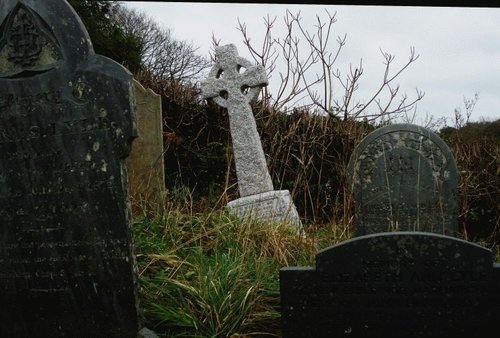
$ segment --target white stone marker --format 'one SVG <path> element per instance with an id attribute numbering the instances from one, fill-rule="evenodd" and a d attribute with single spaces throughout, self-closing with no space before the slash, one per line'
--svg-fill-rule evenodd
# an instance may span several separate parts
<path id="1" fill-rule="evenodd" d="M 237 49 L 233 44 L 215 47 L 216 63 L 211 70 L 206 81 L 201 84 L 202 95 L 206 99 L 212 99 L 219 105 L 228 109 L 230 126 L 240 198 L 227 204 L 231 212 L 241 217 L 249 215 L 262 219 L 286 220 L 301 227 L 300 219 L 291 198 L 288 190 L 275 191 L 268 170 L 266 161 L 250 103 L 257 98 L 262 87 L 266 86 L 268 82 L 265 70 L 261 65 L 254 66 L 247 60 L 238 56 Z"/>

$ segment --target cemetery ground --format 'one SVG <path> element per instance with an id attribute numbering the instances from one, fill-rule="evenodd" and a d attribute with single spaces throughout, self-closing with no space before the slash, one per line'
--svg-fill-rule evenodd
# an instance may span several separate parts
<path id="1" fill-rule="evenodd" d="M 235 173 L 230 152 L 228 129 L 223 112 L 212 111 L 210 106 L 170 104 L 165 106 L 168 125 L 177 125 L 165 141 L 165 172 L 167 184 L 166 208 L 162 214 L 151 213 L 145 206 L 136 213 L 133 226 L 139 274 L 139 295 L 146 326 L 162 337 L 282 337 L 280 301 L 280 269 L 287 266 L 315 266 L 315 256 L 321 250 L 354 237 L 353 210 L 345 182 L 347 160 L 355 145 L 372 130 L 359 123 L 339 122 L 299 112 L 291 115 L 273 114 L 261 109 L 254 109 L 265 150 L 274 180 L 280 189 L 290 189 L 307 233 L 306 239 L 297 236 L 294 228 L 262 221 L 242 222 L 224 208 L 237 194 Z M 480 217 L 484 211 L 491 210 L 494 216 L 498 211 L 491 199 L 495 196 L 494 171 L 479 168 L 496 168 L 495 141 L 484 128 L 493 125 L 472 124 L 462 128 L 448 128 L 440 133 L 452 150 L 460 172 L 460 238 L 493 249 L 495 262 L 500 262 L 495 223 Z M 481 232 L 489 223 L 492 231 Z M 301 167 L 300 163 L 314 163 Z"/>
<path id="2" fill-rule="evenodd" d="M 140 305 L 144 312 L 146 325 L 161 337 L 281 337 L 279 271 L 283 266 L 313 266 L 316 253 L 323 249 L 351 238 L 354 234 L 340 224 L 331 223 L 318 227 L 306 226 L 309 235 L 306 239 L 296 236 L 294 229 L 286 225 L 263 221 L 243 222 L 221 209 L 215 210 L 194 200 L 188 189 L 182 189 L 170 191 L 167 206 L 163 215 L 150 215 L 145 211 L 135 217 L 134 229 L 136 252 L 139 269 L 139 289 Z M 500 252 L 495 250 L 494 262 L 500 262 Z"/>
<path id="3" fill-rule="evenodd" d="M 301 318 L 289 317 L 309 308 L 309 295 L 333 308 L 331 300 L 340 293 L 333 292 L 324 266 L 337 267 L 332 256 L 344 255 L 340 262 L 351 269 L 336 275 L 335 288 L 373 275 L 394 278 L 395 284 L 383 284 L 387 291 L 410 287 L 409 308 L 421 294 L 430 293 L 433 301 L 424 300 L 424 307 L 410 308 L 409 317 L 417 325 L 432 316 L 439 289 L 461 297 L 451 299 L 453 308 L 444 315 L 460 313 L 458 324 L 451 329 L 485 329 L 498 322 L 499 266 L 492 267 L 491 248 L 499 262 L 498 244 L 499 146 L 498 120 L 492 137 L 484 138 L 487 125 L 473 138 L 457 129 L 440 132 L 452 147 L 460 172 L 460 185 L 448 151 L 423 133 L 420 148 L 407 132 L 382 139 L 389 148 L 372 147 L 368 157 L 372 164 L 382 163 L 388 183 L 404 177 L 388 190 L 391 205 L 398 205 L 396 227 L 416 210 L 416 230 L 431 216 L 439 216 L 455 232 L 455 211 L 459 211 L 461 240 L 440 235 L 402 232 L 388 236 L 377 234 L 353 240 L 353 199 L 349 192 L 347 161 L 360 140 L 379 126 L 353 120 L 314 115 L 298 110 L 286 115 L 258 103 L 250 110 L 246 98 L 243 113 L 256 119 L 252 140 L 262 139 L 263 154 L 259 154 L 260 167 L 269 166 L 268 182 L 264 190 L 247 191 L 240 182 L 247 172 L 238 169 L 237 141 L 246 140 L 230 134 L 226 122 L 241 111 L 191 102 L 175 111 L 172 97 L 155 95 L 147 101 L 147 80 L 135 87 L 133 74 L 114 61 L 94 51 L 85 27 L 66 1 L 5 0 L 0 7 L 0 59 L 1 189 L 0 276 L 0 337 L 123 337 L 148 336 L 150 328 L 163 337 L 263 337 L 287 335 L 286 321 L 298 324 Z M 276 188 L 290 193 L 307 236 L 298 236 L 296 227 L 284 222 L 240 219 L 228 208 L 237 195 L 237 180 L 242 198 Z M 145 127 L 167 150 L 158 152 L 151 167 L 162 170 L 153 180 L 141 167 L 124 165 L 136 137 L 141 137 L 141 124 L 135 115 L 150 111 L 163 118 L 162 129 Z M 300 336 L 312 334 L 306 327 L 332 312 L 308 312 L 309 320 L 297 331 Z M 143 183 L 151 184 L 150 205 L 135 197 Z M 426 322 L 416 331 L 440 335 L 442 322 L 433 320 L 430 331 Z M 441 179 L 444 199 L 434 199 L 433 179 Z M 305 277 L 317 284 L 298 284 L 316 262 L 318 275 Z M 289 284 L 283 283 L 286 270 L 303 275 Z M 415 287 L 407 272 L 417 272 L 417 282 L 437 282 Z M 230 80 L 238 74 L 216 71 L 217 79 Z M 248 83 L 236 86 L 236 96 L 247 95 Z M 386 182 L 367 175 L 358 182 Z M 320 285 L 319 292 L 303 293 L 310 285 Z M 471 312 L 463 311 L 462 300 L 474 305 Z M 455 209 L 455 188 L 461 197 L 460 207 Z M 370 289 L 376 300 L 388 295 Z M 263 171 L 256 169 L 254 181 L 261 181 Z M 135 143 L 142 156 L 147 152 L 141 143 Z M 374 211 L 385 211 L 386 206 L 370 205 Z M 392 219 L 379 218 L 393 230 Z M 286 289 L 302 303 L 284 296 Z M 408 317 L 408 313 L 397 321 L 400 328 Z M 358 275 L 361 260 L 367 269 Z M 416 198 L 417 208 L 406 208 Z M 226 89 L 215 92 L 224 99 Z M 410 185 L 411 178 L 425 184 Z M 425 188 L 414 195 L 412 187 Z M 396 265 L 392 264 L 394 252 L 398 252 Z M 351 297 L 347 305 L 358 306 Z M 250 127 L 249 118 L 242 127 Z M 354 168 L 370 168 L 370 164 Z"/>
<path id="4" fill-rule="evenodd" d="M 147 326 L 160 336 L 169 337 L 241 337 L 280 336 L 279 269 L 284 266 L 314 264 L 314 256 L 318 250 L 346 239 L 350 236 L 347 229 L 342 230 L 333 224 L 309 233 L 307 239 L 300 238 L 293 227 L 287 224 L 262 221 L 243 222 L 225 210 L 205 210 L 197 212 L 192 211 L 193 202 L 185 191 L 178 191 L 169 195 L 169 202 L 163 216 L 149 216 L 145 213 L 135 218 L 134 231 L 139 274 L 139 286 L 140 304 L 143 309 Z"/>
<path id="5" fill-rule="evenodd" d="M 353 129 L 346 123 L 328 125 L 318 118 L 302 114 L 286 116 L 269 114 L 257 109 L 256 118 L 261 130 L 266 153 L 274 154 L 269 158 L 274 180 L 284 177 L 296 175 L 296 180 L 281 179 L 280 187 L 292 190 L 307 233 L 306 239 L 297 237 L 294 229 L 261 221 L 243 222 L 232 216 L 223 207 L 236 193 L 234 168 L 226 163 L 231 157 L 224 157 L 223 145 L 211 143 L 209 137 L 190 130 L 209 130 L 220 139 L 227 139 L 226 134 L 213 132 L 225 123 L 207 123 L 208 117 L 217 117 L 197 107 L 187 106 L 178 107 L 170 103 L 168 111 L 171 121 L 181 121 L 183 116 L 191 116 L 188 123 L 180 123 L 177 132 L 185 137 L 178 144 L 166 139 L 166 171 L 168 191 L 166 210 L 162 215 L 152 215 L 145 209 L 136 215 L 134 224 L 136 252 L 139 266 L 140 298 L 147 326 L 162 337 L 281 337 L 279 271 L 286 266 L 315 266 L 315 255 L 321 250 L 354 237 L 349 199 L 332 198 L 336 193 L 345 191 L 346 186 L 328 179 L 343 177 L 342 165 L 337 157 L 323 154 L 338 154 L 335 141 L 345 145 L 347 140 L 360 140 L 366 131 L 343 132 Z M 483 210 L 492 209 L 494 214 L 499 210 L 485 197 L 494 196 L 495 185 L 487 178 L 495 172 L 478 168 L 495 168 L 494 141 L 490 138 L 483 140 L 477 136 L 487 134 L 479 123 L 457 129 L 449 128 L 440 133 L 452 149 L 460 171 L 460 238 L 493 249 L 495 262 L 500 262 L 500 255 L 494 233 L 482 234 L 478 231 L 490 223 L 480 219 Z M 324 173 L 319 179 L 292 160 L 298 158 L 306 163 L 318 160 L 318 167 L 339 171 Z M 220 181 L 219 185 L 210 185 L 214 177 Z M 175 184 L 182 174 L 184 184 Z M 491 195 L 485 194 L 483 189 L 490 187 Z M 326 210 L 333 213 L 325 216 L 320 213 Z M 345 153 L 350 155 L 352 148 L 346 147 Z M 204 173 L 195 178 L 195 171 Z"/>

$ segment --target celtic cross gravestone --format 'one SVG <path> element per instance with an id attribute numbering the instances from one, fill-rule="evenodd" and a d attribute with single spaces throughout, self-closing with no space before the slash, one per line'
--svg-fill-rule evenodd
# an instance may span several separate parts
<path id="1" fill-rule="evenodd" d="M 274 190 L 273 185 L 267 167 L 265 156 L 263 151 L 250 104 L 251 101 L 257 98 L 261 88 L 268 84 L 266 75 L 262 65 L 254 66 L 247 60 L 237 55 L 237 51 L 233 44 L 216 48 L 216 56 L 218 63 L 212 70 L 207 81 L 203 83 L 202 91 L 205 98 L 213 98 L 218 105 L 228 109 L 233 149 L 239 189 L 241 197 Z"/>
<path id="2" fill-rule="evenodd" d="M 210 72 L 208 78 L 202 85 L 202 94 L 207 99 L 212 99 L 220 106 L 228 109 L 231 134 L 240 198 L 228 204 L 229 209 L 241 217 L 252 214 L 258 218 L 271 218 L 279 221 L 285 219 L 293 223 L 301 224 L 288 190 L 275 191 L 271 179 L 250 103 L 257 98 L 262 87 L 268 84 L 265 69 L 260 65 L 254 66 L 247 60 L 239 56 L 234 45 L 230 44 L 223 46 L 216 47 L 215 51 L 216 63 Z"/>
<path id="3" fill-rule="evenodd" d="M 136 337 L 141 326 L 138 313 L 136 268 L 131 231 L 130 205 L 128 201 L 127 174 L 124 163 L 135 135 L 134 99 L 131 74 L 118 63 L 94 53 L 88 34 L 73 9 L 64 0 L 2 0 L 0 4 L 0 302 L 0 337 Z"/>

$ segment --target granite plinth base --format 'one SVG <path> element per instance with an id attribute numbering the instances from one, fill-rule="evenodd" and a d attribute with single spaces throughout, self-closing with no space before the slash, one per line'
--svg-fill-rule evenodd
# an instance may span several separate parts
<path id="1" fill-rule="evenodd" d="M 159 336 L 151 330 L 145 327 L 143 327 L 138 333 L 137 338 L 159 338 Z"/>
<path id="2" fill-rule="evenodd" d="M 228 203 L 228 207 L 231 213 L 241 218 L 249 217 L 261 220 L 273 220 L 277 222 L 286 222 L 295 225 L 300 231 L 302 234 L 302 225 L 297 211 L 288 190 L 281 190 L 277 191 L 271 191 L 243 197 Z"/>

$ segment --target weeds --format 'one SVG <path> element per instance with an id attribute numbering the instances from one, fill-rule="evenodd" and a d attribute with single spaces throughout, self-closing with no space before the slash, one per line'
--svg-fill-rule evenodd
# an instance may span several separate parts
<path id="1" fill-rule="evenodd" d="M 293 228 L 284 223 L 277 225 L 273 223 L 260 221 L 243 222 L 228 214 L 226 210 L 208 211 L 201 213 L 193 213 L 190 204 L 184 201 L 178 207 L 170 205 L 161 217 L 151 218 L 145 214 L 137 219 L 134 225 L 140 279 L 140 298 L 146 325 L 164 337 L 233 337 L 280 336 L 279 289 L 279 268 L 289 265 L 313 265 L 317 249 L 313 240 L 300 238 Z"/>

